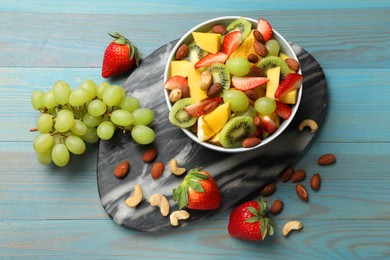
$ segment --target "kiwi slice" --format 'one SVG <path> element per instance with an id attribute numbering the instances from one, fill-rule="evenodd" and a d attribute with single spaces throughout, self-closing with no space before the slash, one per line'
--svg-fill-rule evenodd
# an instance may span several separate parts
<path id="1" fill-rule="evenodd" d="M 210 65 L 208 69 L 211 73 L 213 78 L 213 83 L 219 83 L 222 85 L 222 89 L 220 93 L 220 95 L 221 95 L 230 88 L 231 83 L 230 80 L 230 73 L 229 71 L 224 64 L 220 63 L 215 63 L 211 65 Z"/>
<path id="2" fill-rule="evenodd" d="M 219 140 L 223 147 L 228 148 L 236 148 L 242 146 L 242 141 L 246 138 L 252 136 L 256 132 L 256 127 L 252 118 L 248 116 L 237 116 L 228 121 L 220 132 L 219 135 Z"/>
<path id="3" fill-rule="evenodd" d="M 192 102 L 191 98 L 185 98 L 179 100 L 173 105 L 171 110 L 169 114 L 169 120 L 172 124 L 177 126 L 181 128 L 187 128 L 195 124 L 197 119 L 197 118 L 190 115 L 183 108 L 192 104 Z"/>
<path id="4" fill-rule="evenodd" d="M 269 56 L 262 58 L 258 65 L 266 74 L 269 68 L 280 67 L 280 73 L 281 79 L 283 79 L 290 73 L 290 69 L 287 64 L 282 58 L 275 56 Z"/>
<path id="5" fill-rule="evenodd" d="M 195 64 L 208 53 L 201 48 L 194 42 L 193 42 L 188 45 L 188 47 L 189 51 L 186 59 L 190 62 L 194 63 Z"/>
<path id="6" fill-rule="evenodd" d="M 240 30 L 240 31 L 242 35 L 242 41 L 243 41 L 247 38 L 250 33 L 252 29 L 252 25 L 249 21 L 242 17 L 241 17 L 230 23 L 226 28 L 226 29 L 228 32 L 228 33 L 235 30 Z"/>

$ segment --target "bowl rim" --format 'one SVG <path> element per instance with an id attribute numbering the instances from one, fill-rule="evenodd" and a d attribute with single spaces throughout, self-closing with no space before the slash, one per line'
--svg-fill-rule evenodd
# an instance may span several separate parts
<path id="1" fill-rule="evenodd" d="M 263 138 L 261 143 L 253 147 L 247 148 L 240 147 L 236 148 L 227 148 L 203 141 L 199 141 L 196 135 L 186 128 L 180 128 L 184 133 L 194 141 L 199 144 L 212 150 L 227 153 L 236 153 L 245 152 L 260 148 L 271 142 L 284 132 L 294 118 L 300 105 L 302 94 L 302 83 L 300 88 L 298 90 L 297 101 L 295 105 L 293 105 L 292 112 L 289 119 L 283 121 L 278 128 L 277 131 L 273 133 L 264 139 Z M 188 37 L 190 37 L 193 31 L 199 30 L 201 28 L 207 26 L 211 27 L 216 24 L 222 21 L 232 21 L 240 18 L 244 18 L 252 23 L 252 25 L 257 25 L 258 20 L 244 16 L 221 16 L 219 17 L 212 18 L 198 24 L 186 32 L 177 42 L 174 46 L 169 55 L 164 69 L 163 82 L 165 82 L 168 78 L 168 74 L 170 71 L 170 62 L 172 61 L 177 50 L 183 43 L 189 43 Z M 273 39 L 276 34 L 277 42 L 282 42 L 281 46 L 286 47 L 289 51 L 289 57 L 293 58 L 299 62 L 299 60 L 289 42 L 278 32 L 273 27 Z M 168 91 L 164 88 L 164 95 L 169 111 L 172 109 L 172 105 L 169 99 Z M 301 65 L 296 73 L 302 74 Z"/>

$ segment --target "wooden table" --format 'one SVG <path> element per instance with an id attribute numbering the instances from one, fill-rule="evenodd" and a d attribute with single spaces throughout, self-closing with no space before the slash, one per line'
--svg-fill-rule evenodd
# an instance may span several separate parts
<path id="1" fill-rule="evenodd" d="M 174 259 L 379 259 L 390 258 L 390 118 L 389 107 L 390 87 L 390 2 L 385 0 L 323 1 L 243 1 L 233 0 L 225 3 L 200 0 L 189 3 L 182 1 L 60 1 L 4 1 L 0 2 L 0 258 L 41 259 L 116 258 L 135 259 L 159 258 Z M 35 134 L 28 131 L 34 126 L 38 113 L 30 106 L 30 94 L 37 89 L 48 90 L 56 80 L 63 79 L 76 88 L 84 78 L 102 82 L 101 67 L 103 53 L 110 39 L 106 33 L 117 31 L 129 37 L 145 57 L 164 44 L 178 38 L 195 25 L 207 19 L 226 15 L 240 15 L 255 18 L 264 17 L 289 40 L 303 47 L 318 60 L 326 74 L 329 94 L 329 104 L 325 123 L 314 143 L 301 158 L 295 168 L 304 168 L 310 175 L 318 171 L 324 180 L 318 192 L 311 192 L 310 203 L 305 203 L 297 199 L 293 184 L 278 184 L 276 192 L 271 199 L 281 198 L 285 203 L 285 209 L 275 219 L 277 226 L 275 235 L 263 242 L 251 243 L 240 241 L 230 237 L 227 231 L 229 211 L 207 221 L 178 230 L 161 233 L 136 232 L 119 226 L 107 216 L 100 203 L 96 182 L 97 145 L 90 146 L 82 157 L 75 157 L 67 167 L 42 166 L 38 163 L 31 144 Z M 285 238 L 281 232 L 284 223 L 294 219 L 302 221 L 305 228 Z M 318 156 L 329 152 L 337 155 L 337 164 L 327 167 L 319 167 L 316 163 Z M 109 82 L 123 85 L 126 76 Z"/>

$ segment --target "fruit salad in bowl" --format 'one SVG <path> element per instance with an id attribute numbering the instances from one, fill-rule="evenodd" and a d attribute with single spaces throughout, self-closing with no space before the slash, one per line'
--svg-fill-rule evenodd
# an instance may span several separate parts
<path id="1" fill-rule="evenodd" d="M 169 120 L 171 124 L 180 128 L 193 140 L 204 146 L 217 151 L 235 153 L 258 148 L 270 142 L 283 132 L 292 120 L 298 108 L 302 93 L 302 76 L 299 62 L 289 43 L 276 31 L 266 19 L 262 18 L 257 20 L 245 17 L 233 16 L 228 16 L 211 19 L 202 23 L 187 32 L 177 43 L 170 54 L 164 73 L 164 92 L 169 111 Z"/>

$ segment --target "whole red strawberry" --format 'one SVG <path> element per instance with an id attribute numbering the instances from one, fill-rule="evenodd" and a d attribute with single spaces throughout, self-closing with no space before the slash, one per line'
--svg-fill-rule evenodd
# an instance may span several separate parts
<path id="1" fill-rule="evenodd" d="M 201 170 L 201 168 L 194 168 L 189 171 L 182 182 L 180 183 L 179 187 L 173 190 L 173 197 L 175 201 L 178 201 L 178 205 L 179 209 L 186 207 L 190 209 L 199 210 L 210 210 L 215 209 L 220 207 L 221 203 L 221 195 L 218 187 L 215 181 L 209 173 Z"/>
<path id="2" fill-rule="evenodd" d="M 115 39 L 107 46 L 104 54 L 102 70 L 102 75 L 104 78 L 108 78 L 112 76 L 120 75 L 129 72 L 134 66 L 138 66 L 141 55 L 137 48 L 131 43 L 128 39 L 116 32 L 113 34 L 108 34 Z"/>
<path id="3" fill-rule="evenodd" d="M 228 230 L 231 236 L 243 240 L 248 240 L 252 241 L 257 240 L 263 240 L 268 235 L 273 235 L 274 231 L 274 225 L 273 220 L 267 217 L 268 209 L 267 203 L 261 198 L 259 201 L 252 201 L 246 202 L 233 209 L 231 213 L 228 226 Z"/>

